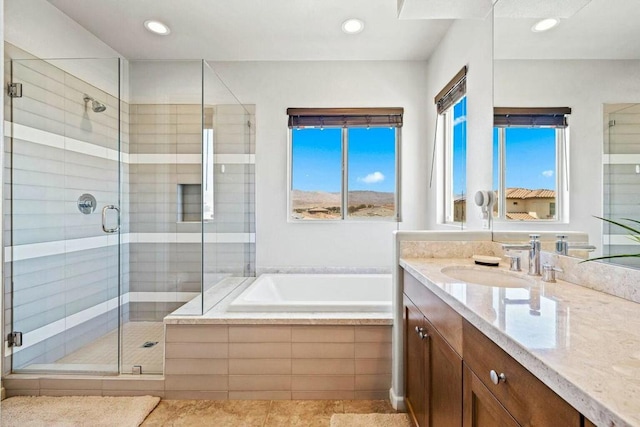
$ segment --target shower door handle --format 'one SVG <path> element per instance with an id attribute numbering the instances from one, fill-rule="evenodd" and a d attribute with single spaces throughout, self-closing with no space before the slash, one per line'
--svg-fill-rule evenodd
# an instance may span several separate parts
<path id="1" fill-rule="evenodd" d="M 102 228 L 104 232 L 109 234 L 118 232 L 120 227 L 120 211 L 118 207 L 114 205 L 105 205 L 102 210 Z M 106 224 L 107 214 L 107 210 L 115 210 L 117 214 L 117 223 L 116 227 L 112 228 L 107 228 Z"/>

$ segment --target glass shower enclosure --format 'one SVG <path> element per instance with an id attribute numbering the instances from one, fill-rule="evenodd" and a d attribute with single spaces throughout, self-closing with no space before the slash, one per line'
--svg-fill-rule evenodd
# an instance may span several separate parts
<path id="1" fill-rule="evenodd" d="M 640 104 L 634 103 L 604 104 L 604 143 L 603 182 L 604 186 L 603 203 L 603 213 L 605 218 L 620 222 L 637 229 L 637 224 L 623 219 L 628 218 L 636 221 L 640 215 L 640 162 L 639 163 L 640 147 L 636 136 L 640 133 Z M 610 223 L 603 223 L 603 255 L 638 254 L 638 247 L 630 236 L 630 231 Z M 622 257 L 606 261 L 626 266 L 640 268 L 640 257 Z"/>
<path id="2" fill-rule="evenodd" d="M 255 249 L 253 195 L 253 110 L 240 104 L 205 61 L 125 61 L 121 59 L 38 59 L 10 45 L 6 51 L 6 80 L 16 92 L 5 97 L 7 130 L 5 137 L 5 243 L 5 333 L 4 366 L 14 372 L 41 373 L 162 374 L 164 337 L 163 318 L 173 312 L 199 316 L 254 272 Z"/>

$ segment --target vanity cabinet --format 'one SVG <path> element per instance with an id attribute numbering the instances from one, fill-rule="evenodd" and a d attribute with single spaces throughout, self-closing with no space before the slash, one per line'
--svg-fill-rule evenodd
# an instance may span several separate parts
<path id="1" fill-rule="evenodd" d="M 465 388 L 465 406 L 490 408 L 494 404 L 489 402 L 492 397 L 498 402 L 519 425 L 528 426 L 572 426 L 579 427 L 581 423 L 580 413 L 576 410 L 470 323 L 463 320 L 463 335 L 464 339 L 463 350 L 465 367 L 465 381 L 468 377 L 472 383 L 479 381 L 481 384 Z M 465 415 L 465 426 L 493 425 L 491 424 L 478 424 L 479 414 L 467 408 Z M 480 389 L 483 384 L 490 396 L 475 391 Z"/>
<path id="2" fill-rule="evenodd" d="M 497 399 L 478 378 L 465 363 L 464 367 L 463 386 L 463 405 L 464 411 L 463 420 L 464 422 L 463 427 L 479 427 L 488 426 L 519 427 L 518 423 L 500 403 Z"/>
<path id="3" fill-rule="evenodd" d="M 446 334 L 455 328 L 455 324 L 461 325 L 461 318 L 449 308 L 440 306 L 441 301 L 416 281 L 405 285 L 404 301 L 406 388 L 406 402 L 415 424 L 421 427 L 431 426 L 460 427 L 462 422 L 462 358 L 443 337 L 433 322 L 439 324 Z M 428 318 L 425 313 L 436 313 Z M 433 311 L 424 308 L 433 307 Z"/>
<path id="4" fill-rule="evenodd" d="M 436 427 L 551 426 L 576 427 L 585 426 L 585 420 L 578 412 L 497 345 L 411 275 L 404 272 L 404 323 L 406 403 L 414 423 L 420 427 Z"/>

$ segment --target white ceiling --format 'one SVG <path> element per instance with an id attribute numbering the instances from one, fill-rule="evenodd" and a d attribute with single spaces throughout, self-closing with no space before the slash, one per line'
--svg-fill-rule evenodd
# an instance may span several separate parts
<path id="1" fill-rule="evenodd" d="M 172 59 L 201 58 L 220 61 L 255 60 L 425 60 L 430 56 L 452 22 L 448 20 L 398 20 L 397 0 L 107 0 L 47 0 L 52 4 L 128 59 Z M 171 34 L 163 37 L 148 33 L 142 26 L 146 19 L 159 19 L 170 26 Z M 342 21 L 355 16 L 365 22 L 365 29 L 358 35 L 346 35 L 341 30 Z"/>
<path id="2" fill-rule="evenodd" d="M 636 0 L 571 0 L 557 1 L 557 9 L 547 0 L 539 0 L 531 2 L 537 4 L 544 3 L 546 7 L 530 8 L 518 8 L 513 6 L 522 0 L 499 0 L 495 6 L 494 37 L 494 56 L 498 59 L 523 59 L 527 58 L 544 59 L 640 59 L 640 2 Z M 560 25 L 546 32 L 534 33 L 531 28 L 538 19 L 530 17 L 525 12 L 545 10 L 545 17 L 562 17 Z M 573 8 L 566 8 L 568 2 Z"/>

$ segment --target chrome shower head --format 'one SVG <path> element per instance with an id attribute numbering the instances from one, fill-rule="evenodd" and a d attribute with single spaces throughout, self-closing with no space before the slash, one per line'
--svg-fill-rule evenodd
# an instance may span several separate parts
<path id="1" fill-rule="evenodd" d="M 86 105 L 90 100 L 92 102 L 91 107 L 93 111 L 98 113 L 106 110 L 106 105 L 96 100 L 92 97 L 88 95 L 85 94 L 83 99 Z"/>

